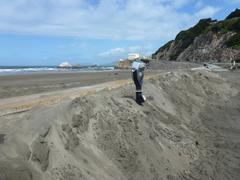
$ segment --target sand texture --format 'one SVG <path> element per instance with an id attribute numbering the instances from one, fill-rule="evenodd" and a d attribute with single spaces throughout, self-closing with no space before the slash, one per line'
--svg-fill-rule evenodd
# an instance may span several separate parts
<path id="1" fill-rule="evenodd" d="M 129 70 L 115 70 L 113 71 L 106 71 L 84 72 L 63 72 L 41 73 L 26 74 L 10 75 L 0 75 L 0 98 L 6 98 L 18 96 L 21 96 L 53 91 L 64 90 L 71 88 L 89 86 L 111 81 L 126 79 L 131 79 L 131 75 Z M 158 71 L 146 70 L 146 75 L 156 74 Z"/>
<path id="2" fill-rule="evenodd" d="M 0 180 L 180 180 L 190 180 L 194 179 L 201 180 L 238 180 L 240 176 L 240 88 L 239 81 L 240 73 L 230 74 L 218 74 L 201 70 L 194 71 L 179 70 L 171 72 L 163 72 L 145 81 L 143 89 L 147 99 L 143 106 L 137 105 L 134 100 L 134 88 L 132 84 L 113 90 L 103 90 L 99 92 L 70 100 L 66 100 L 51 106 L 39 105 L 25 112 L 6 115 L 0 117 Z"/>

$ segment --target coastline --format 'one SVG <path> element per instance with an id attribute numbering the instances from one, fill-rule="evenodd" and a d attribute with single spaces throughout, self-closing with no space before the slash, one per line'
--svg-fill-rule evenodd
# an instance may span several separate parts
<path id="1" fill-rule="evenodd" d="M 0 75 L 0 99 L 18 96 L 21 96 L 53 91 L 69 89 L 70 88 L 89 86 L 107 82 L 112 81 L 126 79 L 131 79 L 131 75 L 130 70 L 113 70 L 109 71 L 95 71 L 73 72 L 75 71 L 67 72 L 60 72 L 40 73 L 22 74 Z M 145 75 L 154 74 L 156 71 L 147 70 Z"/>
<path id="2" fill-rule="evenodd" d="M 114 70 L 114 67 L 112 66 L 90 66 L 74 67 L 66 68 L 55 66 L 0 66 L 0 76 L 3 75 L 15 75 L 28 74 L 43 73 L 70 72 L 86 72 L 103 71 L 109 71 Z"/>

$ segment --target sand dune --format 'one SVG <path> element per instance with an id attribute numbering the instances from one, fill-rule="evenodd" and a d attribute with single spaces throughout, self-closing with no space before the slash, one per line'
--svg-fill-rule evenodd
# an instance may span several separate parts
<path id="1" fill-rule="evenodd" d="M 26 112 L 12 114 L 0 117 L 0 180 L 80 180 L 154 180 L 167 179 L 171 180 L 178 179 L 214 179 L 223 180 L 228 179 L 237 180 L 240 176 L 240 169 L 239 165 L 240 155 L 240 85 L 233 82 L 240 77 L 238 72 L 235 79 L 226 79 L 217 74 L 200 70 L 196 71 L 187 71 L 180 70 L 172 72 L 164 72 L 144 82 L 144 92 L 148 99 L 144 106 L 137 105 L 134 100 L 134 85 L 129 85 L 113 90 L 103 90 L 99 92 L 70 100 L 66 100 L 49 107 L 42 105 L 37 106 Z"/>

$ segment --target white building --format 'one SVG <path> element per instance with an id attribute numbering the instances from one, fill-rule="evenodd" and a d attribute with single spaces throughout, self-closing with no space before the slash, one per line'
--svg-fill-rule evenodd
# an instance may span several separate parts
<path id="1" fill-rule="evenodd" d="M 71 68 L 73 66 L 68 62 L 64 62 L 60 64 L 59 67 L 62 68 Z"/>
<path id="2" fill-rule="evenodd" d="M 128 54 L 128 60 L 134 60 L 140 58 L 140 55 L 137 53 L 130 53 L 132 54 Z"/>

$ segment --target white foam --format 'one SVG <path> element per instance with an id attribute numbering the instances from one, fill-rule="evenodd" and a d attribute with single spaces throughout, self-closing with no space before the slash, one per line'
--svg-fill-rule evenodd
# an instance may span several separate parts
<path id="1" fill-rule="evenodd" d="M 22 67 L 16 68 L 1 68 L 0 66 L 0 74 L 6 74 L 25 73 L 38 72 L 42 72 L 63 71 L 90 71 L 107 70 L 114 70 L 114 67 L 104 66 L 92 67 L 88 66 L 90 67 L 84 67 L 80 69 L 63 69 L 55 67 L 26 67 L 20 68 Z"/>

